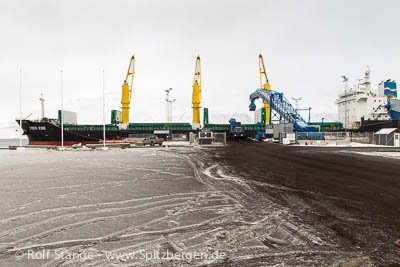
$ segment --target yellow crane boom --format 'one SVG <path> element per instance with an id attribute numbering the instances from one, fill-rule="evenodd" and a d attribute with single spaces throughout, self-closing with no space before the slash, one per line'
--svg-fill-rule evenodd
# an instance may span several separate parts
<path id="1" fill-rule="evenodd" d="M 265 68 L 264 61 L 262 56 L 260 52 L 259 57 L 259 66 L 260 80 L 260 84 L 261 88 L 268 89 L 266 90 L 271 90 L 271 88 L 267 75 Z M 270 121 L 270 105 L 264 101 L 263 101 L 266 112 L 265 122 L 268 124 Z"/>
<path id="2" fill-rule="evenodd" d="M 128 124 L 129 122 L 129 114 L 130 104 L 132 96 L 132 88 L 134 73 L 135 58 L 133 54 L 130 60 L 130 61 L 126 77 L 122 86 L 122 96 L 121 100 L 122 108 L 122 124 Z"/>
<path id="3" fill-rule="evenodd" d="M 193 125 L 192 125 L 194 129 L 199 128 L 200 128 L 200 113 L 201 93 L 201 69 L 200 56 L 197 56 L 196 61 L 194 78 L 193 87 L 192 99 L 193 109 Z"/>

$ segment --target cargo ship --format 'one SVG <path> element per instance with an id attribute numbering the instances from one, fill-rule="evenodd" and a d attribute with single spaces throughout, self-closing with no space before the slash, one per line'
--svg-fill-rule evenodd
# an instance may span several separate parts
<path id="1" fill-rule="evenodd" d="M 44 101 L 43 96 L 39 99 L 41 102 L 41 118 L 36 120 L 17 119 L 17 123 L 21 123 L 23 134 L 28 136 L 29 141 L 29 145 L 61 145 L 62 143 L 67 146 L 78 144 L 94 144 L 102 142 L 104 138 L 107 142 L 142 139 L 150 135 L 155 135 L 166 140 L 189 140 L 189 132 L 198 133 L 201 127 L 200 120 L 201 84 L 200 56 L 196 57 L 195 74 L 193 84 L 193 94 L 192 98 L 193 110 L 193 123 L 129 123 L 129 112 L 132 95 L 132 87 L 134 75 L 135 56 L 132 56 L 130 60 L 127 73 L 122 86 L 121 110 L 111 110 L 111 123 L 104 125 L 91 125 L 87 124 L 83 125 L 77 123 L 77 116 L 75 112 L 68 111 L 63 109 L 58 111 L 58 119 L 51 119 L 46 117 L 44 113 Z M 204 116 L 203 129 L 207 129 L 216 132 L 224 132 L 228 133 L 230 130 L 230 124 L 208 124 L 208 108 L 203 108 Z M 257 124 L 244 124 L 243 127 L 249 136 L 254 136 L 259 131 L 265 130 L 265 123 Z M 168 96 L 171 89 L 167 89 L 167 104 L 174 102 Z M 105 139 L 104 136 L 104 127 L 105 129 Z"/>
<path id="2" fill-rule="evenodd" d="M 189 140 L 189 132 L 197 134 L 200 129 L 194 129 L 190 123 L 130 123 L 121 127 L 121 124 L 115 123 L 105 124 L 106 142 L 131 141 L 143 139 L 148 136 L 155 135 L 166 140 Z M 61 145 L 61 124 L 59 119 L 53 119 L 43 118 L 38 120 L 22 120 L 22 124 L 23 134 L 27 136 L 29 141 L 29 145 L 53 145 L 57 146 Z M 71 146 L 77 144 L 94 144 L 103 142 L 103 125 L 98 125 L 63 123 L 64 132 L 63 137 L 65 146 Z M 257 123 L 259 124 L 243 124 L 244 129 L 249 136 L 254 136 L 259 131 L 265 130 L 265 124 Z M 230 129 L 230 124 L 204 124 L 203 129 L 208 129 L 214 132 L 224 132 L 229 133 Z M 18 124 L 21 121 L 17 120 Z"/>
<path id="3" fill-rule="evenodd" d="M 105 124 L 106 136 L 106 140 L 110 142 L 133 139 L 141 139 L 151 135 L 156 135 L 168 139 L 174 135 L 180 138 L 188 138 L 187 134 L 193 130 L 189 123 L 129 123 L 126 127 L 122 128 L 115 124 Z M 57 119 L 50 119 L 44 118 L 40 120 L 22 120 L 22 127 L 24 134 L 29 138 L 29 145 L 61 145 L 61 122 Z M 63 137 L 64 141 L 64 145 L 69 146 L 76 144 L 95 144 L 101 142 L 103 139 L 103 125 L 89 125 L 67 124 L 69 123 L 63 125 L 64 131 Z"/>
<path id="4" fill-rule="evenodd" d="M 129 141 L 144 139 L 145 137 L 154 135 L 167 140 L 189 140 L 189 132 L 197 134 L 200 129 L 193 129 L 193 126 L 189 123 L 137 123 L 121 124 L 119 120 L 122 112 L 115 110 L 111 110 L 111 123 L 105 125 L 105 134 L 107 142 Z M 23 134 L 27 136 L 29 141 L 29 145 L 53 145 L 57 146 L 61 145 L 61 112 L 59 109 L 58 114 L 58 119 L 51 119 L 44 117 L 37 120 L 32 120 L 22 119 L 22 124 Z M 63 137 L 65 147 L 77 144 L 94 144 L 103 142 L 103 125 L 76 124 L 76 113 L 64 110 Z M 212 124 L 208 123 L 208 109 L 204 108 L 206 121 L 203 124 L 203 129 L 208 129 L 214 132 L 224 132 L 229 133 L 230 129 L 230 124 Z M 256 124 L 243 124 L 244 129 L 249 136 L 254 136 L 259 131 L 265 130 L 265 124 L 260 123 Z M 21 121 L 16 120 L 18 124 Z"/>

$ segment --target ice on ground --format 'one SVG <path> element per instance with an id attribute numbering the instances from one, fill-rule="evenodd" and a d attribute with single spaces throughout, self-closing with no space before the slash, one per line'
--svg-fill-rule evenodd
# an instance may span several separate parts
<path id="1" fill-rule="evenodd" d="M 292 249 L 303 249 L 306 244 L 324 246 L 325 251 L 330 249 L 316 232 L 295 218 L 288 209 L 273 201 L 266 195 L 256 190 L 261 185 L 250 182 L 226 167 L 213 162 L 206 152 L 190 147 L 162 148 L 151 148 L 98 151 L 49 151 L 37 149 L 20 152 L 4 150 L 0 153 L 0 266 L 108 266 L 112 265 L 147 266 L 158 266 L 162 264 L 185 266 L 192 266 L 255 258 L 266 253 L 275 253 Z M 169 252 L 180 253 L 203 253 L 204 258 L 194 260 L 175 258 L 167 260 L 156 258 L 130 258 L 140 252 L 153 253 Z M 56 258 L 55 250 L 63 250 L 68 255 L 91 253 L 93 257 L 84 259 Z M 34 260 L 28 257 L 30 252 L 40 253 L 44 251 L 53 252 L 44 259 Z M 217 252 L 224 253 L 219 257 L 214 257 Z"/>
<path id="2" fill-rule="evenodd" d="M 174 147 L 187 146 L 191 146 L 190 142 L 186 141 L 164 141 L 162 144 L 162 146 L 169 147 Z"/>
<path id="3" fill-rule="evenodd" d="M 389 151 L 383 152 L 378 151 L 374 152 L 375 151 L 368 152 L 352 151 L 354 153 L 365 155 L 372 156 L 376 156 L 383 157 L 387 158 L 400 159 L 400 151 L 396 152 L 387 152 Z"/>
<path id="4" fill-rule="evenodd" d="M 372 144 L 367 144 L 361 143 L 354 142 L 350 143 L 349 147 L 385 147 L 387 146 Z"/>
<path id="5" fill-rule="evenodd" d="M 372 144 L 368 144 L 362 143 L 352 142 L 348 144 L 337 145 L 336 142 L 325 142 L 327 143 L 315 144 L 311 144 L 307 145 L 303 144 L 295 144 L 292 146 L 302 146 L 319 147 L 387 147 L 387 146 Z"/>

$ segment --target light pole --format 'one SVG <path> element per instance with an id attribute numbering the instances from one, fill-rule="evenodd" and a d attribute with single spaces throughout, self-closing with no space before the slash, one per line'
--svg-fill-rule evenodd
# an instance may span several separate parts
<path id="1" fill-rule="evenodd" d="M 168 88 L 170 89 L 165 89 L 166 95 L 166 100 L 165 98 L 166 102 L 166 121 L 169 122 L 169 94 L 172 89 L 173 88 Z"/>
<path id="2" fill-rule="evenodd" d="M 22 137 L 23 133 L 22 122 L 22 69 L 20 69 L 20 73 L 19 90 L 19 107 L 20 111 L 19 126 L 20 129 L 19 130 L 20 135 L 19 138 L 19 149 L 21 150 L 25 149 L 22 146 Z"/>
<path id="3" fill-rule="evenodd" d="M 324 117 L 322 117 L 321 120 L 321 132 L 323 129 Z"/>
<path id="4" fill-rule="evenodd" d="M 60 87 L 61 105 L 61 150 L 65 149 L 64 148 L 64 117 L 63 100 L 63 72 L 61 69 L 60 74 Z"/>
<path id="5" fill-rule="evenodd" d="M 103 115 L 103 150 L 106 150 L 106 139 L 105 122 L 105 84 L 104 79 L 105 81 L 104 69 L 102 72 L 102 93 Z"/>
<path id="6" fill-rule="evenodd" d="M 166 108 L 167 112 L 166 117 L 168 123 L 171 123 L 172 121 L 172 103 L 176 101 L 176 99 L 169 100 L 169 94 L 172 90 L 172 88 L 170 88 L 165 90 L 166 94 Z"/>
<path id="7" fill-rule="evenodd" d="M 292 98 L 295 102 L 295 108 L 297 112 L 298 106 L 298 101 L 302 100 L 302 97 L 297 98 L 293 97 Z"/>
<path id="8" fill-rule="evenodd" d="M 169 119 L 169 123 L 172 123 L 173 118 L 172 107 L 172 103 L 176 101 L 176 99 L 171 99 L 173 100 L 169 100 L 169 105 L 170 109 L 169 113 L 170 117 Z"/>

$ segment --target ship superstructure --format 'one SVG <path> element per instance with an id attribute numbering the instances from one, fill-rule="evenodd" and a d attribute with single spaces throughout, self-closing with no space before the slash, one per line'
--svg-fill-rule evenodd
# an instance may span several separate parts
<path id="1" fill-rule="evenodd" d="M 365 72 L 364 79 L 360 79 L 358 84 L 349 88 L 348 83 L 348 79 L 345 75 L 343 77 L 345 84 L 345 89 L 343 93 L 339 94 L 339 97 L 336 102 L 338 107 L 338 121 L 342 123 L 344 128 L 349 129 L 356 129 L 360 127 L 363 120 L 390 120 L 390 117 L 385 106 L 388 102 L 388 99 L 397 97 L 397 93 L 396 82 L 391 80 L 390 79 L 379 83 L 377 90 L 373 90 L 370 81 L 370 70 L 369 66 Z"/>

